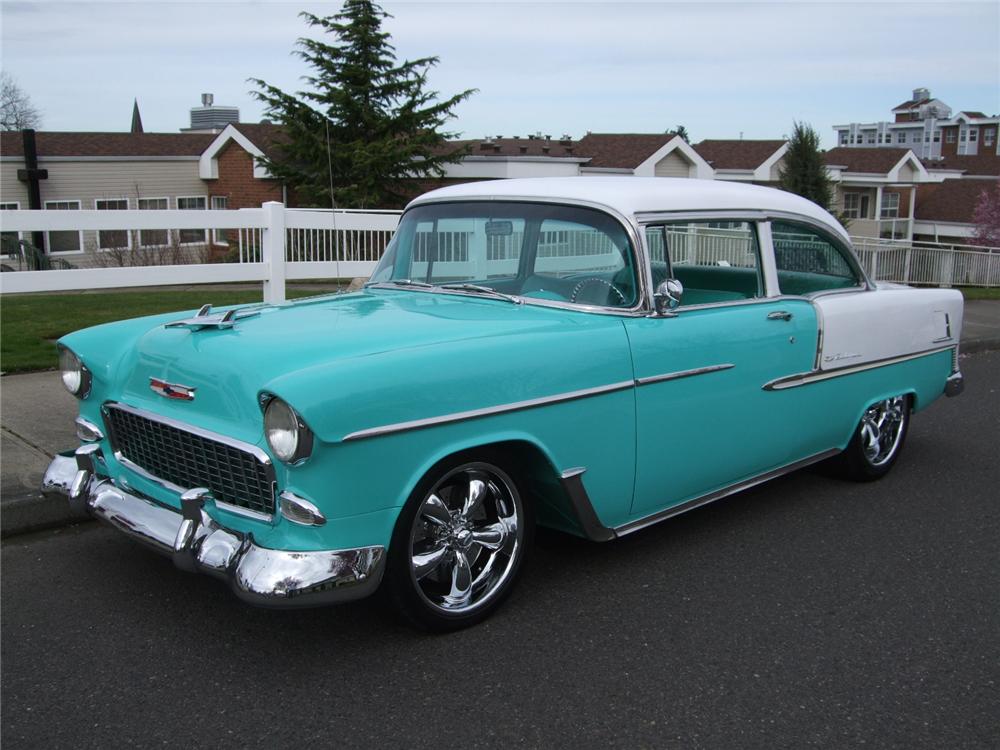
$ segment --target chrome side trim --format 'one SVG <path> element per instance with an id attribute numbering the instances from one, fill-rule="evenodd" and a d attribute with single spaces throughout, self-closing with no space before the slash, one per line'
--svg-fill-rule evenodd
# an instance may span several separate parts
<path id="1" fill-rule="evenodd" d="M 251 454 L 262 463 L 268 465 L 272 463 L 270 456 L 258 446 L 221 434 L 142 409 L 136 408 L 120 402 L 108 401 L 103 405 L 102 409 L 117 409 L 188 432 L 195 434 L 214 441 L 224 443 L 238 449 Z"/>
<path id="2" fill-rule="evenodd" d="M 534 408 L 539 406 L 581 399 L 627 389 L 634 387 L 634 380 L 629 380 L 606 385 L 489 407 L 397 423 L 356 431 L 345 436 L 341 442 L 346 442 L 414 430 L 471 419 Z"/>
<path id="3" fill-rule="evenodd" d="M 735 365 L 731 363 L 725 363 L 697 368 L 638 378 L 634 381 L 636 386 L 642 386 L 655 383 L 679 379 L 730 369 Z"/>
<path id="4" fill-rule="evenodd" d="M 762 386 L 762 390 L 782 390 L 806 385 L 834 378 L 891 365 L 947 351 L 953 347 L 939 347 L 911 354 L 877 360 L 857 365 L 826 370 L 817 370 L 785 376 L 769 381 Z"/>
<path id="5" fill-rule="evenodd" d="M 652 525 L 744 490 L 834 456 L 841 451 L 835 449 L 831 449 L 806 458 L 702 496 L 614 528 L 613 531 L 616 536 L 624 536 Z"/>

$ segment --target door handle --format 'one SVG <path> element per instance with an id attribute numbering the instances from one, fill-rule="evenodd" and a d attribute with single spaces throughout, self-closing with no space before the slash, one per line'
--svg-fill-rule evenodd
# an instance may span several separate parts
<path id="1" fill-rule="evenodd" d="M 768 320 L 777 320 L 790 321 L 792 318 L 792 313 L 785 311 L 773 311 L 768 314 L 767 317 Z"/>

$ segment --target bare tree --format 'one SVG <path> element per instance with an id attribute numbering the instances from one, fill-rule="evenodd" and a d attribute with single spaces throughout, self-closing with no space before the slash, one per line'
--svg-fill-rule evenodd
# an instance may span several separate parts
<path id="1" fill-rule="evenodd" d="M 14 79 L 7 71 L 0 72 L 0 130 L 7 131 L 15 131 L 27 128 L 38 128 L 41 123 L 41 115 L 39 111 L 32 103 L 27 93 L 23 91 Z"/>

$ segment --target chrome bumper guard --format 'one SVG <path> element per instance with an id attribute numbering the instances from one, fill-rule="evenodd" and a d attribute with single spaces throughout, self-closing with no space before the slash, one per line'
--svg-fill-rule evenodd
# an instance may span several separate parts
<path id="1" fill-rule="evenodd" d="M 76 451 L 56 456 L 46 471 L 42 485 L 43 494 L 68 498 L 71 508 L 80 516 L 91 516 L 110 525 L 159 552 L 172 557 L 177 567 L 190 572 L 205 572 L 228 582 L 238 598 L 254 605 L 272 607 L 299 607 L 320 606 L 362 598 L 373 593 L 380 583 L 385 565 L 385 547 L 379 546 L 327 551 L 285 551 L 258 546 L 251 535 L 225 528 L 202 510 L 211 493 L 203 489 L 192 490 L 183 494 L 181 511 L 117 487 L 111 479 L 99 476 L 95 470 L 95 460 L 102 458 L 99 445 L 84 445 Z"/>
<path id="2" fill-rule="evenodd" d="M 947 378 L 944 392 L 947 397 L 952 397 L 960 395 L 964 389 L 964 379 L 961 372 L 956 372 Z"/>

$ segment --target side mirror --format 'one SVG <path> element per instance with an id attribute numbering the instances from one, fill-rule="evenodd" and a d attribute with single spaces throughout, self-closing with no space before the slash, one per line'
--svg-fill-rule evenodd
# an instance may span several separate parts
<path id="1" fill-rule="evenodd" d="M 671 312 L 680 305 L 683 294 L 683 285 L 679 280 L 671 278 L 666 280 L 659 285 L 655 292 L 654 297 L 656 312 L 662 316 Z"/>

